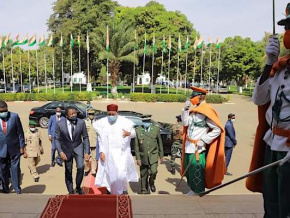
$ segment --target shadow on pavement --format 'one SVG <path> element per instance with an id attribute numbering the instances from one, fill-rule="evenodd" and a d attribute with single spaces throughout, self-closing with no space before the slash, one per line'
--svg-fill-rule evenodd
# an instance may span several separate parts
<path id="1" fill-rule="evenodd" d="M 178 188 L 175 189 L 176 192 L 180 192 L 184 194 L 188 193 L 190 190 L 190 189 L 185 181 L 186 180 L 182 180 Z M 176 187 L 180 180 L 180 178 L 168 178 L 167 177 L 166 182 L 168 182 L 175 186 Z"/>
<path id="2" fill-rule="evenodd" d="M 129 184 L 131 189 L 134 193 L 138 193 L 141 192 L 141 182 L 140 177 L 138 182 L 130 182 Z"/>
<path id="3" fill-rule="evenodd" d="M 170 160 L 166 159 L 165 158 L 162 162 L 162 164 L 165 164 L 166 168 L 170 173 L 171 170 L 171 165 Z M 179 164 L 175 163 L 175 168 L 178 173 L 182 172 L 181 171 L 181 166 Z"/>
<path id="4" fill-rule="evenodd" d="M 44 164 L 46 165 L 38 166 L 37 169 L 38 174 L 43 174 L 47 172 L 50 168 L 50 165 L 48 164 Z"/>
<path id="5" fill-rule="evenodd" d="M 23 188 L 22 191 L 24 193 L 43 193 L 45 191 L 46 187 L 46 185 L 42 185 L 43 184 L 39 185 L 34 185 Z"/>

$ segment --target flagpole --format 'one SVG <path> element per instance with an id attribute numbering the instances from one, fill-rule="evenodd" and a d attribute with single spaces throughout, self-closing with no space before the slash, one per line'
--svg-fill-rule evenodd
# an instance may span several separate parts
<path id="1" fill-rule="evenodd" d="M 194 62 L 194 66 L 193 79 L 193 87 L 195 83 L 195 78 L 196 64 L 196 53 L 197 53 L 195 48 L 195 55 Z"/>
<path id="2" fill-rule="evenodd" d="M 178 52 L 178 57 L 177 70 L 177 78 L 176 91 L 176 95 L 178 93 L 179 79 L 178 80 L 179 76 L 179 71 L 180 73 L 179 66 L 179 50 Z"/>
<path id="3" fill-rule="evenodd" d="M 220 68 L 219 70 L 220 58 L 220 50 L 221 50 L 219 47 L 218 58 L 218 67 L 217 80 L 217 94 L 219 90 L 219 72 Z"/>
<path id="4" fill-rule="evenodd" d="M 109 69 L 108 62 L 108 56 L 107 58 L 107 101 L 109 99 L 108 94 L 109 90 L 108 86 L 109 80 L 109 72 L 108 67 Z"/>
<path id="5" fill-rule="evenodd" d="M 23 89 L 23 83 L 22 80 L 23 82 L 22 73 L 22 65 L 21 54 L 21 50 L 19 46 L 20 63 L 20 77 L 21 91 L 21 92 L 25 91 Z"/>
<path id="6" fill-rule="evenodd" d="M 12 78 L 12 84 L 13 90 L 12 88 L 13 92 L 15 91 L 14 76 L 13 61 L 13 50 L 12 52 L 13 47 L 11 45 L 11 70 L 12 76 L 11 74 Z"/>
<path id="7" fill-rule="evenodd" d="M 211 63 L 212 65 L 211 61 L 212 49 L 211 43 L 210 45 L 210 58 L 209 56 L 210 60 L 209 73 L 209 78 L 208 91 L 210 91 L 211 81 Z"/>
<path id="8" fill-rule="evenodd" d="M 71 82 L 70 80 L 71 84 L 71 91 L 72 93 L 73 80 L 72 75 L 73 77 L 73 73 L 72 60 L 72 46 L 70 46 L 70 50 L 71 64 Z"/>
<path id="9" fill-rule="evenodd" d="M 80 48 L 80 43 L 79 45 L 79 73 L 81 76 L 81 61 L 80 57 L 81 53 Z M 81 82 L 79 77 L 79 83 L 80 93 L 81 91 Z"/>
<path id="10" fill-rule="evenodd" d="M 144 91 L 144 84 L 143 82 L 144 78 L 145 66 L 145 62 L 146 54 L 145 56 L 145 51 L 144 49 L 143 62 L 143 67 L 142 80 L 142 94 Z"/>
<path id="11" fill-rule="evenodd" d="M 200 85 L 202 85 L 203 81 L 202 79 L 203 75 L 203 46 L 202 44 L 201 57 L 201 72 L 200 81 Z"/>
<path id="12" fill-rule="evenodd" d="M 52 47 L 52 56 L 53 70 L 53 81 L 54 91 L 54 95 L 56 93 L 55 84 L 55 61 L 54 57 L 55 59 L 54 54 L 54 50 Z"/>
<path id="13" fill-rule="evenodd" d="M 154 69 L 154 52 L 153 50 L 152 59 L 152 73 L 151 80 L 152 78 L 151 87 L 151 93 L 153 93 L 153 88 L 154 84 L 153 83 Z"/>
<path id="14" fill-rule="evenodd" d="M 163 70 L 164 58 L 164 50 L 162 47 L 162 60 L 161 69 L 161 73 L 160 77 L 162 78 L 163 74 Z M 161 94 L 161 90 L 163 85 L 162 82 L 163 82 L 161 78 L 160 90 L 160 94 Z"/>
<path id="15" fill-rule="evenodd" d="M 135 61 L 134 61 L 133 68 L 133 80 L 132 91 L 134 94 L 135 90 L 135 75 L 136 71 L 135 73 L 136 69 L 135 70 L 136 66 Z M 134 47 L 134 59 L 136 58 L 136 50 Z"/>
<path id="16" fill-rule="evenodd" d="M 29 66 L 28 64 L 29 72 L 29 80 L 30 94 L 32 92 L 31 81 L 31 68 L 30 57 L 30 53 L 28 48 L 28 60 Z"/>
<path id="17" fill-rule="evenodd" d="M 185 73 L 185 95 L 187 93 L 187 89 L 188 75 L 188 50 L 186 54 L 186 58 Z"/>
<path id="18" fill-rule="evenodd" d="M 47 72 L 46 59 L 46 52 L 44 49 L 44 69 L 45 73 L 44 71 L 45 75 L 45 82 L 46 94 L 48 90 L 47 89 Z"/>
<path id="19" fill-rule="evenodd" d="M 170 59 L 171 49 L 169 49 L 169 53 L 168 66 L 168 95 L 169 93 L 169 84 L 170 70 Z"/>
<path id="20" fill-rule="evenodd" d="M 4 88 L 6 94 L 6 88 L 7 90 L 6 85 L 6 75 L 5 66 L 5 62 L 4 49 L 2 51 L 3 61 L 2 59 L 3 64 L 3 68 L 4 80 Z"/>
<path id="21" fill-rule="evenodd" d="M 89 49 L 87 52 L 87 69 L 88 75 L 88 79 L 87 83 L 90 84 L 90 77 L 89 64 Z M 86 90 L 89 91 L 93 91 L 91 90 Z"/>
<path id="22" fill-rule="evenodd" d="M 62 91 L 64 94 L 64 72 L 63 57 L 63 49 L 61 45 L 61 60 L 62 74 Z"/>

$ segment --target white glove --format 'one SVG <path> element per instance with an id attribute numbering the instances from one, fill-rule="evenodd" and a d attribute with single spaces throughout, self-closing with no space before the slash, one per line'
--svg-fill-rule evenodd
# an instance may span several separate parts
<path id="1" fill-rule="evenodd" d="M 187 100 L 186 99 L 184 110 L 188 110 L 190 107 L 191 103 L 188 97 Z"/>
<path id="2" fill-rule="evenodd" d="M 269 43 L 266 47 L 267 60 L 266 65 L 270 65 L 270 66 L 274 64 L 278 59 L 278 58 L 280 51 L 280 43 L 278 37 L 279 36 L 273 35 L 269 37 Z"/>
<path id="3" fill-rule="evenodd" d="M 279 164 L 281 166 L 287 162 L 287 160 L 290 164 L 290 151 L 288 151 L 288 152 L 284 158 L 283 158 Z"/>

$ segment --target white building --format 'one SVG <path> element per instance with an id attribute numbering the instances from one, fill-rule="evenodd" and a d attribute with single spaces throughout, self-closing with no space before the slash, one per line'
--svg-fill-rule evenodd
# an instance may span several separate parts
<path id="1" fill-rule="evenodd" d="M 72 77 L 73 84 L 83 84 L 85 85 L 87 81 L 86 80 L 86 74 L 85 76 L 84 72 L 79 72 L 81 73 L 74 73 Z"/>
<path id="2" fill-rule="evenodd" d="M 150 84 L 151 78 L 149 73 L 145 73 L 144 75 L 137 75 L 137 85 L 146 85 Z"/>

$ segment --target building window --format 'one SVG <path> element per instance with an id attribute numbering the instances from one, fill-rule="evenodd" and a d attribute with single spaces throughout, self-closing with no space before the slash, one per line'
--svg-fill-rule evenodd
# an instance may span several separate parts
<path id="1" fill-rule="evenodd" d="M 146 78 L 146 82 L 149 82 L 149 78 Z"/>
<path id="2" fill-rule="evenodd" d="M 77 82 L 77 78 L 75 78 L 73 80 L 75 84 Z"/>
<path id="3" fill-rule="evenodd" d="M 79 83 L 83 82 L 82 81 L 82 78 L 79 78 Z"/>

